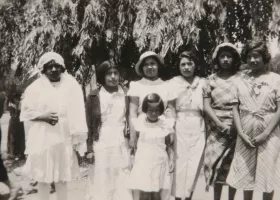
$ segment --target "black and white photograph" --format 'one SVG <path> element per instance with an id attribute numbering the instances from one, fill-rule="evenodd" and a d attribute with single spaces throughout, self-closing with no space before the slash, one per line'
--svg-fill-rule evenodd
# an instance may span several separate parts
<path id="1" fill-rule="evenodd" d="M 280 0 L 0 0 L 0 200 L 276 200 L 280 199 Z"/>

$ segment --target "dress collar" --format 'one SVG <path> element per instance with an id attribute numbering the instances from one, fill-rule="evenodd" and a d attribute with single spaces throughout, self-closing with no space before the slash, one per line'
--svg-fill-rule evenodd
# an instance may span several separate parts
<path id="1" fill-rule="evenodd" d="M 164 83 L 164 81 L 160 78 L 159 78 L 156 80 L 152 81 L 148 79 L 144 78 L 143 78 L 139 81 L 142 83 L 148 85 L 158 85 Z"/>
<path id="2" fill-rule="evenodd" d="M 188 84 L 190 83 L 188 82 L 183 78 L 185 77 L 180 76 L 176 77 L 178 78 L 179 85 L 180 84 L 186 85 L 184 86 L 188 88 L 196 89 L 199 84 L 199 82 L 200 78 L 196 76 L 195 76 L 193 81 L 192 84 Z"/>

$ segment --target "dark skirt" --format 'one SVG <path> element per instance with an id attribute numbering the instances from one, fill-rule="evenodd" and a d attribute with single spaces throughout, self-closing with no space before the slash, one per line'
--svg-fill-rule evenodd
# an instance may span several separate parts
<path id="1" fill-rule="evenodd" d="M 3 162 L 1 155 L 1 142 L 2 132 L 0 127 L 0 182 L 3 182 L 8 180 L 7 170 L 6 169 Z"/>
<path id="2" fill-rule="evenodd" d="M 20 157 L 24 156 L 25 146 L 25 136 L 24 125 L 20 120 L 18 116 L 14 117 L 11 117 L 9 123 L 8 133 L 7 152 L 8 154 L 13 156 Z"/>

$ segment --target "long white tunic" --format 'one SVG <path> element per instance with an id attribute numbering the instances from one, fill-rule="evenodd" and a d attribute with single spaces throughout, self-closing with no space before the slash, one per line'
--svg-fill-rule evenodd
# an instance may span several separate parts
<path id="1" fill-rule="evenodd" d="M 79 168 L 76 155 L 74 149 L 78 143 L 83 143 L 83 148 L 79 149 L 82 156 L 86 149 L 87 126 L 85 122 L 85 114 L 82 90 L 74 79 L 74 78 L 63 72 L 60 82 L 53 84 L 49 81 L 47 77 L 43 75 L 26 89 L 23 100 L 22 99 L 21 121 L 25 121 L 29 123 L 28 137 L 26 145 L 26 153 L 28 156 L 26 163 L 23 169 L 23 173 L 29 177 L 39 182 L 44 182 L 49 183 L 63 181 L 70 181 L 79 177 Z M 56 112 L 59 118 L 58 123 L 54 126 L 42 121 L 31 121 L 35 118 L 48 112 Z"/>

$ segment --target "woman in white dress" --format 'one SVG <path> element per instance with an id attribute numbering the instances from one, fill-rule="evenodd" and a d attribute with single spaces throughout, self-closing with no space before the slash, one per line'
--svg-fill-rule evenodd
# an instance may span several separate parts
<path id="1" fill-rule="evenodd" d="M 170 107 L 176 117 L 175 136 L 175 175 L 173 179 L 172 194 L 177 200 L 190 200 L 192 197 L 199 173 L 201 172 L 203 154 L 205 143 L 205 125 L 203 115 L 203 101 L 202 90 L 204 83 L 204 79 L 197 76 L 198 68 L 198 59 L 193 51 L 185 51 L 179 55 L 179 69 L 180 75 L 175 77 L 169 81 L 174 95 L 174 107 Z"/>
<path id="2" fill-rule="evenodd" d="M 148 94 L 152 93 L 156 93 L 160 96 L 164 103 L 164 108 L 166 109 L 169 96 L 169 92 L 168 85 L 159 77 L 161 77 L 164 65 L 164 59 L 159 55 L 151 51 L 147 51 L 140 56 L 140 58 L 135 67 L 136 72 L 142 79 L 138 81 L 131 81 L 128 92 L 129 102 L 130 138 L 130 147 L 134 148 L 136 147 L 137 139 L 134 127 L 132 121 L 138 117 L 142 112 L 142 104 L 143 100 Z M 171 195 L 170 193 L 170 189 L 166 189 L 161 191 L 162 199 L 169 199 Z"/>
<path id="3" fill-rule="evenodd" d="M 97 81 L 103 86 L 89 93 L 86 104 L 87 122 L 89 130 L 88 139 L 88 158 L 92 158 L 94 152 L 95 163 L 89 175 L 88 189 L 86 195 L 88 200 L 131 200 L 132 196 L 130 191 L 124 187 L 126 176 L 126 171 L 128 174 L 130 165 L 129 160 L 128 146 L 124 136 L 126 124 L 126 97 L 125 92 L 119 84 L 120 75 L 119 74 L 118 68 L 112 61 L 104 61 L 97 70 Z"/>
<path id="4" fill-rule="evenodd" d="M 29 122 L 28 136 L 25 153 L 29 155 L 22 171 L 30 178 L 38 182 L 38 192 L 40 200 L 49 200 L 49 188 L 51 183 L 54 182 L 56 187 L 57 199 L 62 200 L 67 200 L 67 182 L 75 179 L 79 177 L 79 168 L 75 150 L 78 150 L 82 156 L 86 151 L 87 128 L 85 114 L 84 102 L 82 90 L 76 80 L 65 71 L 65 66 L 63 58 L 58 54 L 54 52 L 48 52 L 41 57 L 37 66 L 41 72 L 41 76 L 26 89 L 22 102 L 22 111 L 20 117 L 21 121 Z"/>

